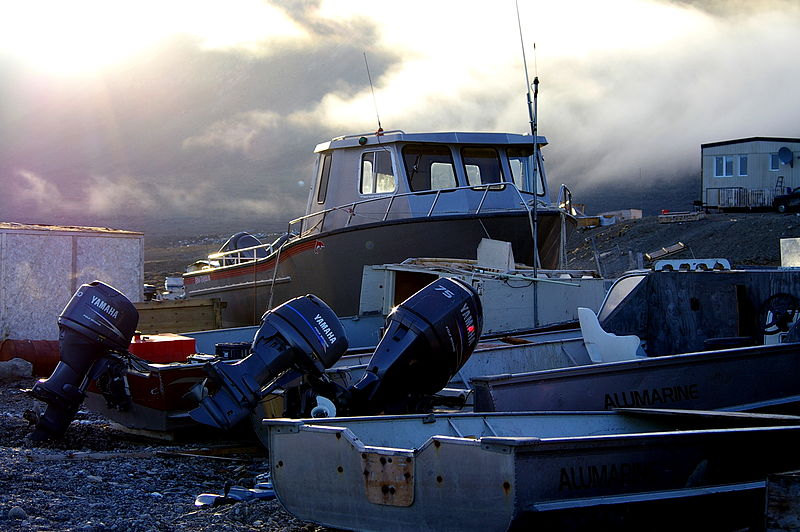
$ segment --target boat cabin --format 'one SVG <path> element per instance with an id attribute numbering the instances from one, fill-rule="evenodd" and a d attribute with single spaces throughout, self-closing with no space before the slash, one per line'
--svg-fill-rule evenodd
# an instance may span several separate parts
<path id="1" fill-rule="evenodd" d="M 535 146 L 531 135 L 496 133 L 405 133 L 401 131 L 391 131 L 386 133 L 340 137 L 318 145 L 315 150 L 318 155 L 314 183 L 310 191 L 305 217 L 294 221 L 302 223 L 299 233 L 328 231 L 349 226 L 400 219 L 459 214 L 477 214 L 532 208 L 536 196 L 543 205 L 551 204 L 541 155 L 534 159 L 534 151 L 548 142 L 539 135 Z"/>

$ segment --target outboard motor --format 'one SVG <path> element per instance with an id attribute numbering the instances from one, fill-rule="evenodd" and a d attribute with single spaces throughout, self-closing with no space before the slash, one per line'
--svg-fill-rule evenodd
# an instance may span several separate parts
<path id="1" fill-rule="evenodd" d="M 431 397 L 442 389 L 470 357 L 480 338 L 483 324 L 482 306 L 478 295 L 470 285 L 457 279 L 441 278 L 419 291 L 395 308 L 387 318 L 385 333 L 369 361 L 364 377 L 348 388 L 330 380 L 324 372 L 339 360 L 348 348 L 344 328 L 334 313 L 317 296 L 309 295 L 294 299 L 265 314 L 247 357 L 237 362 L 219 361 L 206 365 L 211 381 L 219 387 L 210 396 L 205 386 L 200 393 L 200 406 L 189 413 L 197 421 L 213 427 L 228 429 L 249 415 L 261 400 L 285 380 L 303 379 L 303 383 L 292 388 L 285 415 L 290 417 L 348 415 L 369 415 L 381 412 L 394 413 L 420 412 L 428 409 Z"/>
<path id="2" fill-rule="evenodd" d="M 368 364 L 365 375 L 347 390 L 345 396 L 347 404 L 341 409 L 356 415 L 370 415 L 382 412 L 397 414 L 419 412 L 423 407 L 422 401 L 441 390 L 470 357 L 480 338 L 483 324 L 482 306 L 478 295 L 471 285 L 454 278 L 440 278 L 419 291 L 395 308 L 387 318 L 386 330 Z"/>
<path id="3" fill-rule="evenodd" d="M 347 350 L 348 344 L 343 326 L 338 318 L 322 300 L 312 294 L 290 300 L 262 316 L 262 324 L 255 335 L 249 355 L 236 363 L 214 362 L 206 365 L 206 370 L 219 388 L 214 394 L 203 398 L 198 407 L 190 412 L 190 416 L 197 421 L 213 427 L 228 429 L 246 417 L 270 389 L 269 385 L 288 370 L 294 368 L 308 375 L 322 378 L 324 370 L 332 366 Z"/>
<path id="4" fill-rule="evenodd" d="M 121 293 L 112 287 L 99 281 L 95 281 L 81 286 L 72 297 L 58 318 L 60 361 L 49 378 L 40 380 L 32 387 L 31 394 L 48 405 L 44 413 L 40 418 L 31 437 L 38 441 L 63 435 L 85 397 L 85 390 L 89 383 L 97 375 L 100 364 L 107 370 L 105 360 L 110 353 L 116 351 L 127 351 L 138 322 L 139 315 L 134 305 Z"/>

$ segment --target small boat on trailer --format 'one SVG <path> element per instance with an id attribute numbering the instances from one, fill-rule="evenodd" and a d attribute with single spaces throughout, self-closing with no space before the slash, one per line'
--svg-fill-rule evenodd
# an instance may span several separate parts
<path id="1" fill-rule="evenodd" d="M 539 147 L 547 144 L 545 137 L 502 133 L 408 133 L 392 131 L 336 138 L 316 146 L 317 160 L 314 183 L 310 189 L 305 216 L 289 222 L 287 232 L 271 244 L 263 244 L 251 235 L 237 234 L 206 262 L 203 268 L 183 274 L 186 297 L 218 298 L 227 304 L 222 315 L 223 327 L 256 326 L 265 310 L 293 297 L 312 293 L 325 300 L 340 317 L 358 315 L 360 284 L 364 265 L 396 263 L 411 257 L 447 257 L 472 260 L 483 237 L 511 243 L 515 260 L 526 265 L 549 269 L 564 268 L 564 244 L 576 225 L 568 189 L 562 186 L 555 201 L 549 189 Z"/>
<path id="2" fill-rule="evenodd" d="M 297 518 L 334 528 L 379 531 L 432 530 L 534 530 L 579 529 L 581 525 L 603 530 L 666 530 L 683 529 L 732 530 L 763 523 L 764 489 L 767 474 L 795 469 L 800 465 L 796 449 L 800 441 L 800 418 L 789 416 L 633 409 L 615 412 L 586 412 L 388 416 L 292 420 L 265 419 L 260 437 L 270 452 L 271 476 L 276 495 L 284 507 Z"/>

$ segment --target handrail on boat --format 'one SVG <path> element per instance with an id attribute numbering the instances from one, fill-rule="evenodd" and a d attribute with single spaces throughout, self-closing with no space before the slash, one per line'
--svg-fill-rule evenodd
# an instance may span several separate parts
<path id="1" fill-rule="evenodd" d="M 389 134 L 394 134 L 396 133 L 405 134 L 405 131 L 398 129 L 393 130 L 381 131 L 379 133 L 374 131 L 358 134 L 351 134 L 339 136 L 332 139 L 334 141 L 343 140 L 351 138 L 356 138 L 372 136 L 383 136 Z"/>
<path id="2" fill-rule="evenodd" d="M 380 195 L 342 206 L 337 206 L 294 219 L 289 222 L 289 228 L 301 224 L 299 234 L 304 235 L 309 233 L 302 228 L 302 223 L 309 219 L 320 217 L 324 218 L 333 212 L 345 210 L 351 219 L 360 215 L 357 211 L 359 207 L 388 199 L 388 204 L 381 221 L 387 220 L 396 199 L 411 197 L 421 197 L 434 194 L 434 199 L 426 217 L 433 216 L 440 197 L 444 194 L 467 190 L 484 191 L 483 197 L 478 206 L 471 214 L 480 214 L 483 208 L 487 194 L 491 191 L 503 192 L 508 187 L 516 192 L 521 206 L 527 205 L 531 202 L 532 198 L 527 199 L 523 196 L 535 196 L 533 192 L 521 191 L 514 183 L 508 182 L 477 184 L 449 188 Z M 314 226 L 320 226 L 319 222 Z"/>
<path id="3" fill-rule="evenodd" d="M 296 238 L 308 235 L 322 227 L 327 216 L 334 212 L 344 211 L 349 215 L 344 227 L 349 227 L 353 217 L 362 216 L 357 212 L 360 207 L 380 201 L 388 201 L 387 206 L 382 216 L 375 220 L 387 221 L 397 198 L 420 197 L 435 194 L 426 218 L 434 216 L 441 197 L 445 194 L 469 190 L 477 192 L 482 191 L 481 199 L 472 214 L 476 215 L 482 212 L 490 193 L 504 193 L 508 187 L 515 192 L 518 198 L 520 207 L 528 211 L 529 215 L 533 204 L 537 202 L 547 207 L 553 206 L 532 192 L 521 190 L 512 182 L 499 182 L 440 189 L 390 194 L 371 197 L 360 201 L 334 207 L 299 217 L 288 222 L 287 234 L 292 235 L 278 247 L 279 248 Z M 222 260 L 227 265 L 246 263 L 265 258 L 277 251 L 273 243 L 209 254 L 208 258 L 212 260 Z M 565 202 L 557 202 L 556 206 L 562 209 L 561 205 L 568 205 L 571 213 L 571 191 L 563 184 L 559 193 L 559 199 L 564 195 L 569 199 Z M 303 225 L 312 218 L 317 220 L 310 228 L 304 230 Z M 300 224 L 299 230 L 294 232 L 291 229 Z M 264 253 L 259 258 L 259 252 Z M 253 256 L 243 256 L 244 253 Z"/>
<path id="4" fill-rule="evenodd" d="M 574 214 L 572 202 L 572 193 L 570 189 L 565 184 L 561 184 L 557 198 L 556 203 L 560 209 L 564 210 L 570 214 Z"/>
<path id="5" fill-rule="evenodd" d="M 243 248 L 239 248 L 232 250 L 216 252 L 208 255 L 207 258 L 212 260 L 221 258 L 230 259 L 229 255 L 237 254 L 238 255 L 245 252 L 253 252 L 254 256 L 248 258 L 252 260 L 255 257 L 256 251 L 264 250 L 268 256 L 272 251 L 273 243 L 268 244 L 264 244 Z"/>

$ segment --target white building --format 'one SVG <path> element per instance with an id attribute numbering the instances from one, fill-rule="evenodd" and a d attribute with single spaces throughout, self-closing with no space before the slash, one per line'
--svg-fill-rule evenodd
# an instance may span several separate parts
<path id="1" fill-rule="evenodd" d="M 729 208 L 771 207 L 773 196 L 786 193 L 787 189 L 800 187 L 800 165 L 798 161 L 800 153 L 800 138 L 752 137 L 739 139 L 701 144 L 701 199 L 707 207 Z"/>

